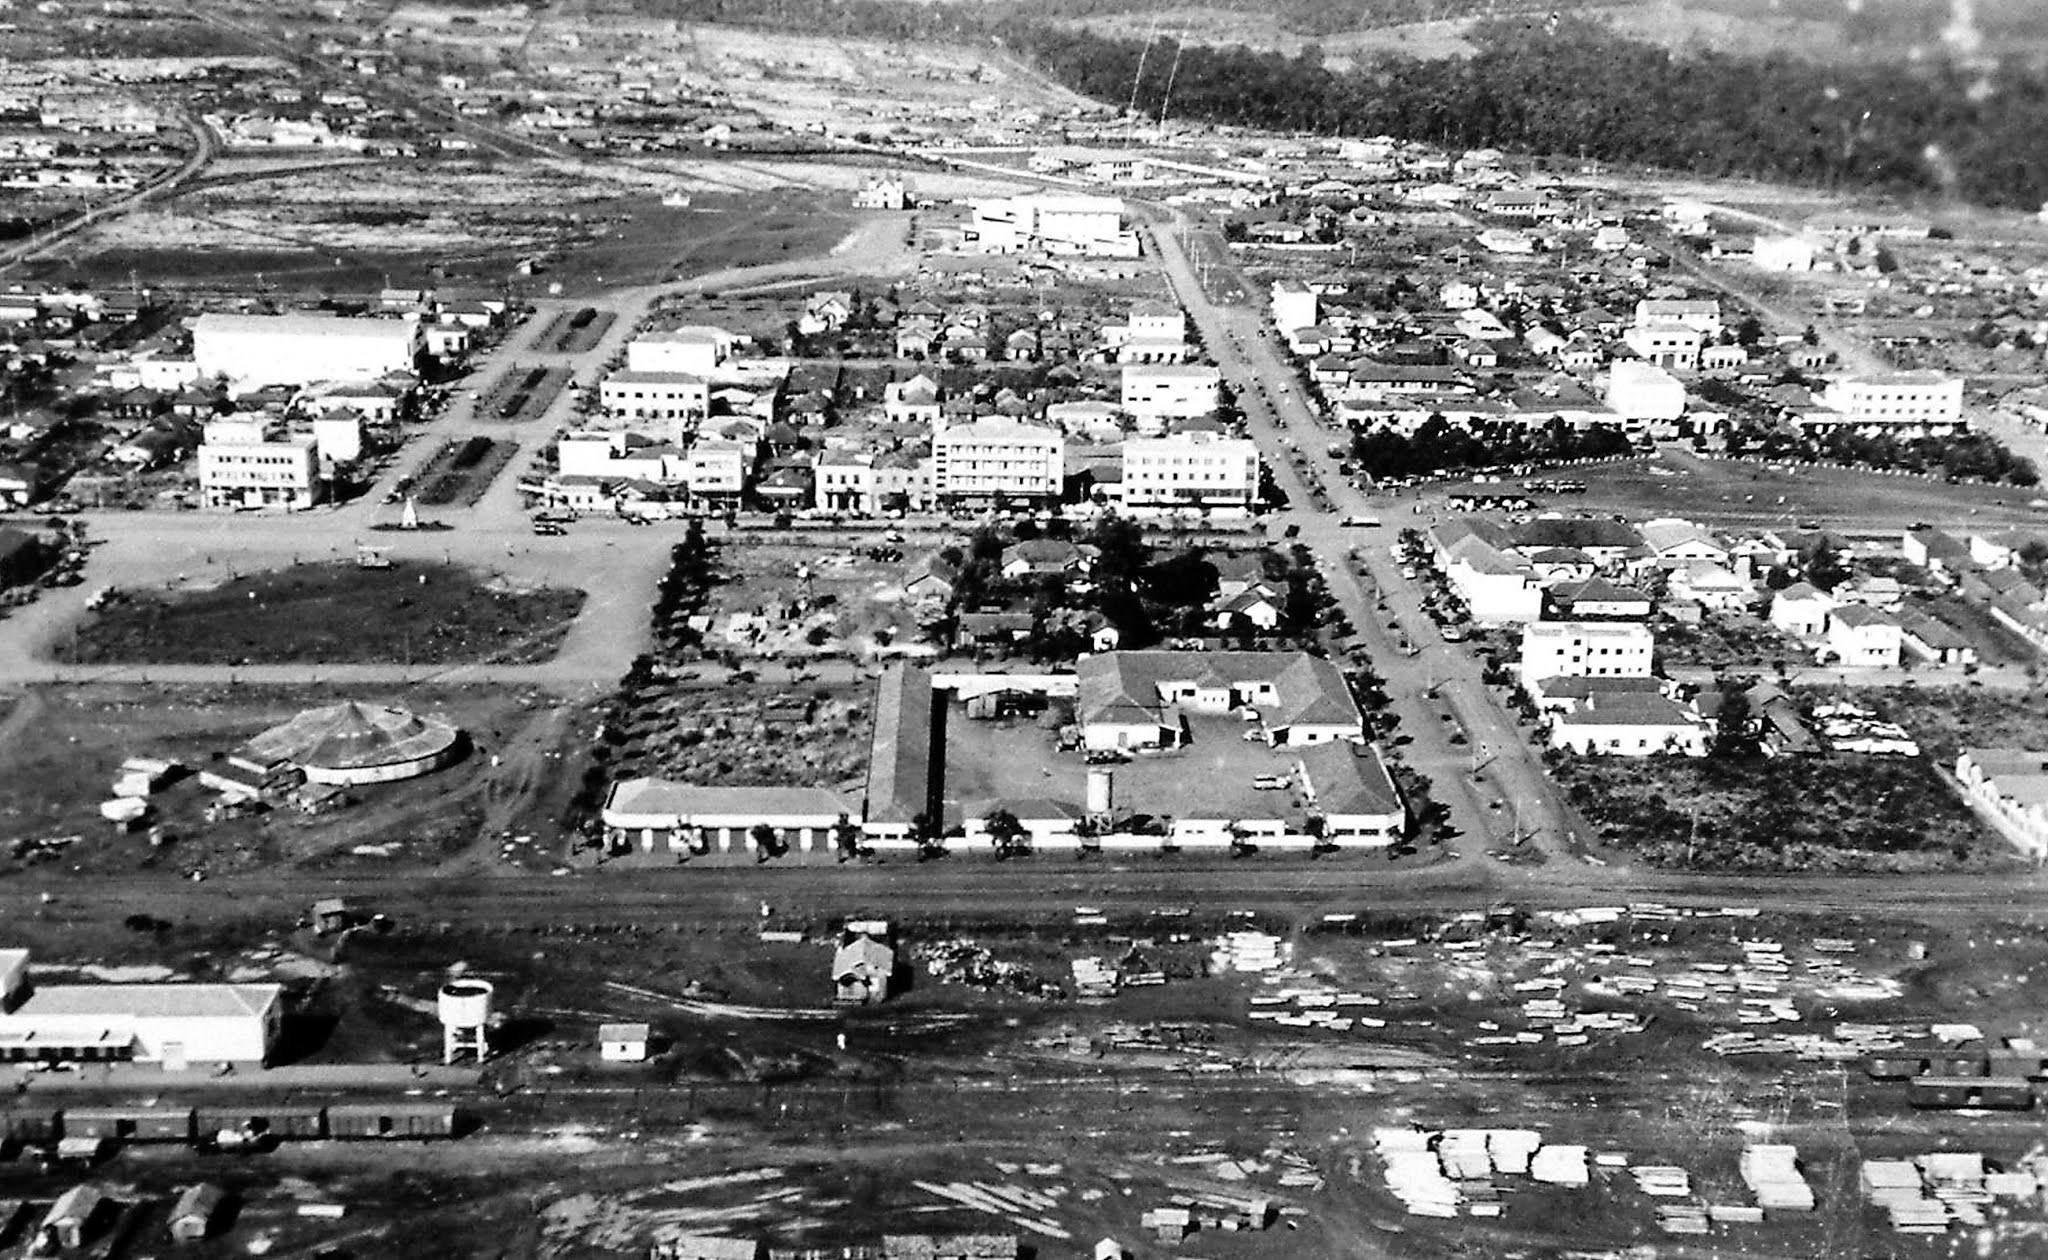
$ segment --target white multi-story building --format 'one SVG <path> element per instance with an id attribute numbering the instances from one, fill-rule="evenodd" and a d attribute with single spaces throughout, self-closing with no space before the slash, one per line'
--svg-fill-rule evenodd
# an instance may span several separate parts
<path id="1" fill-rule="evenodd" d="M 814 505 L 820 510 L 870 516 L 921 509 L 929 505 L 932 494 L 932 460 L 903 454 L 884 454 L 825 451 L 814 466 Z"/>
<path id="2" fill-rule="evenodd" d="M 1062 491 L 1064 478 L 1064 439 L 1055 431 L 1001 417 L 993 417 L 947 428 L 933 438 L 932 473 L 933 494 L 943 500 L 1010 498 L 1029 500 L 1056 499 Z"/>
<path id="3" fill-rule="evenodd" d="M 685 454 L 680 447 L 621 431 L 579 431 L 566 434 L 557 442 L 557 464 L 560 475 L 568 477 L 622 478 L 666 485 L 683 483 L 687 478 Z"/>
<path id="4" fill-rule="evenodd" d="M 1534 693 L 1537 683 L 1549 678 L 1638 678 L 1651 676 L 1655 638 L 1648 627 L 1639 623 L 1537 622 L 1524 627 L 1518 675 L 1525 690 Z"/>
<path id="5" fill-rule="evenodd" d="M 312 434 L 292 435 L 280 433 L 272 423 L 259 419 L 227 418 L 207 423 L 198 452 L 199 481 L 205 506 L 219 508 L 276 508 L 296 510 L 314 506 L 319 500 L 317 441 Z"/>
<path id="6" fill-rule="evenodd" d="M 1696 371 L 1700 367 L 1703 337 L 1699 331 L 1687 325 L 1674 323 L 1624 329 L 1622 340 L 1639 358 L 1660 368 L 1682 371 Z"/>
<path id="7" fill-rule="evenodd" d="M 1690 327 L 1707 337 L 1718 337 L 1723 329 L 1718 300 L 1710 299 L 1645 299 L 1638 302 L 1634 314 L 1634 327 L 1647 328 L 1676 324 Z"/>
<path id="8" fill-rule="evenodd" d="M 626 371 L 634 373 L 677 373 L 710 378 L 730 359 L 736 339 L 731 333 L 719 328 L 706 326 L 686 326 L 677 329 L 647 333 L 627 343 Z"/>
<path id="9" fill-rule="evenodd" d="M 1939 373 L 1922 371 L 1832 378 L 1816 400 L 1839 416 L 1844 424 L 1893 426 L 1937 431 L 1954 430 L 1962 425 L 1963 379 Z"/>
<path id="10" fill-rule="evenodd" d="M 1134 305 L 1126 323 L 1106 326 L 1102 329 L 1105 345 L 1116 352 L 1119 363 L 1184 363 L 1189 356 L 1189 348 L 1186 342 L 1186 316 L 1178 305 L 1156 301 L 1143 301 Z"/>
<path id="11" fill-rule="evenodd" d="M 1605 400 L 1610 410 L 1625 423 L 1636 425 L 1656 421 L 1674 421 L 1684 415 L 1687 399 L 1683 384 L 1659 366 L 1638 360 L 1622 359 L 1615 362 L 1610 370 Z"/>
<path id="12" fill-rule="evenodd" d="M 1316 292 L 1299 280 L 1274 280 L 1271 289 L 1270 303 L 1272 317 L 1277 328 L 1285 335 L 1315 325 L 1319 318 L 1319 298 Z"/>
<path id="13" fill-rule="evenodd" d="M 1256 503 L 1260 486 L 1260 461 L 1256 444 L 1247 439 L 1231 438 L 1215 432 L 1196 431 L 1155 438 L 1133 438 L 1123 445 L 1124 505 L 1134 512 L 1194 509 L 1210 514 L 1243 515 Z"/>
<path id="14" fill-rule="evenodd" d="M 1038 249 L 1053 254 L 1135 257 L 1141 252 L 1136 234 L 1122 226 L 1122 199 L 1088 195 L 1030 194 L 1009 198 L 972 202 L 972 232 L 984 253 L 1012 253 Z"/>
<path id="15" fill-rule="evenodd" d="M 600 402 L 606 413 L 616 419 L 636 421 L 655 420 L 666 422 L 671 432 L 679 436 L 688 432 L 694 421 L 708 414 L 710 398 L 709 382 L 703 377 L 681 372 L 627 370 L 614 373 L 603 380 L 600 387 Z"/>
<path id="16" fill-rule="evenodd" d="M 1127 364 L 1121 370 L 1121 406 L 1134 417 L 1173 418 L 1190 418 L 1211 414 L 1220 404 L 1221 373 L 1215 366 L 1176 364 Z"/>
<path id="17" fill-rule="evenodd" d="M 685 478 L 693 497 L 724 503 L 735 502 L 745 490 L 754 458 L 754 449 L 751 444 L 720 438 L 708 438 L 694 442 L 688 449 L 685 465 Z"/>
<path id="18" fill-rule="evenodd" d="M 279 384 L 304 385 L 319 381 L 372 379 L 392 373 L 414 371 L 425 348 L 421 327 L 416 319 L 344 318 L 330 314 L 251 315 L 207 313 L 193 321 L 194 360 L 202 377 L 223 377 L 250 387 Z"/>

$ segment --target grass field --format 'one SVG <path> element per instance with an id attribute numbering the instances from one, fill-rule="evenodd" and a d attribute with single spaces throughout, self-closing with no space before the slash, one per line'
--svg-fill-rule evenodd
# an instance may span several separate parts
<path id="1" fill-rule="evenodd" d="M 1736 762 L 1715 758 L 1565 758 L 1552 770 L 1570 801 L 1618 847 L 1631 850 L 1658 867 L 1727 871 L 1921 872 L 1995 868 L 2014 860 L 1946 787 L 1927 759 L 1848 756 L 1823 758 L 1780 758 Z"/>
<path id="2" fill-rule="evenodd" d="M 323 563 L 244 575 L 208 590 L 137 594 L 94 615 L 59 654 L 66 661 L 89 664 L 196 664 L 375 663 L 446 664 L 491 661 L 525 663 L 550 659 L 584 602 L 584 592 L 563 587 L 519 592 L 498 587 L 483 575 L 458 566 L 408 563 L 386 570 L 364 570 L 345 563 Z"/>

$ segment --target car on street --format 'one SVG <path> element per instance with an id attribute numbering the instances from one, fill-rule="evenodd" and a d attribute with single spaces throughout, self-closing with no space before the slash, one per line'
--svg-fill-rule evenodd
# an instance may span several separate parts
<path id="1" fill-rule="evenodd" d="M 1253 780 L 1253 787 L 1257 790 L 1286 790 L 1290 785 L 1290 779 L 1284 775 L 1267 774 L 1256 776 Z"/>
<path id="2" fill-rule="evenodd" d="M 1368 516 L 1352 515 L 1344 517 L 1340 522 L 1340 526 L 1348 528 L 1374 528 L 1379 527 L 1381 523 L 1379 519 Z"/>

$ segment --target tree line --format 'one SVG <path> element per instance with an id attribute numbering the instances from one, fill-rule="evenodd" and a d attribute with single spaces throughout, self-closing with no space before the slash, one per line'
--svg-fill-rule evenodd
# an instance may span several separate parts
<path id="1" fill-rule="evenodd" d="M 1130 100 L 1134 80 L 1139 111 L 1282 131 L 1361 136 L 1387 135 L 1455 147 L 1488 147 L 1684 169 L 1701 173 L 1908 191 L 1938 191 L 1986 204 L 2033 208 L 2048 198 L 2048 150 L 2036 139 L 2048 125 L 2048 74 L 2014 62 L 1988 74 L 1941 62 L 1919 65 L 1822 66 L 1783 56 L 1750 58 L 1707 52 L 1677 54 L 1618 34 L 1594 20 L 1567 18 L 1540 22 L 1498 20 L 1474 28 L 1475 55 L 1435 61 L 1381 54 L 1342 72 L 1325 67 L 1313 49 L 1297 57 L 1233 47 L 1155 46 L 1037 22 L 1010 22 L 1003 38 L 1067 87 L 1107 101 Z"/>

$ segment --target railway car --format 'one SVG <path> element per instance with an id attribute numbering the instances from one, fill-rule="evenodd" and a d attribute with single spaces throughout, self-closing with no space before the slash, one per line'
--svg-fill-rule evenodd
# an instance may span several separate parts
<path id="1" fill-rule="evenodd" d="M 2031 1110 L 2034 1105 L 2033 1085 L 2024 1078 L 2000 1078 L 1980 1076 L 1954 1077 L 1922 1076 L 1908 1081 L 1908 1100 L 1913 1107 L 1925 1110 L 1985 1109 L 1990 1110 Z"/>
<path id="2" fill-rule="evenodd" d="M 80 1138 L 140 1142 L 191 1142 L 195 1136 L 193 1108 L 135 1106 L 66 1108 L 61 1113 L 62 1136 L 67 1139 Z"/>
<path id="3" fill-rule="evenodd" d="M 324 1135 L 321 1109 L 317 1107 L 258 1103 L 238 1105 L 202 1107 L 196 1111 L 196 1138 L 203 1142 L 219 1142 L 221 1134 L 232 1134 L 243 1140 L 316 1140 Z"/>
<path id="4" fill-rule="evenodd" d="M 455 1137 L 458 1129 L 458 1111 L 451 1103 L 396 1102 L 391 1103 L 335 1104 L 326 1108 L 327 1134 L 333 1140 L 396 1139 L 424 1140 Z"/>
<path id="5" fill-rule="evenodd" d="M 42 1145 L 54 1143 L 60 1135 L 59 1113 L 53 1109 L 28 1108 L 0 1111 L 0 1146 L 12 1148 L 28 1145 Z"/>

